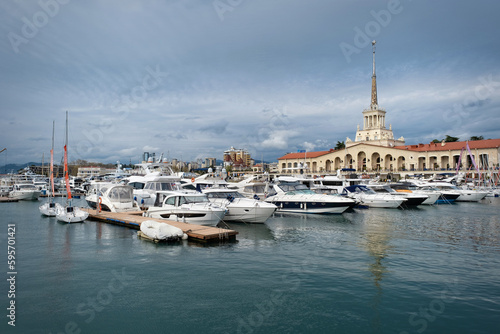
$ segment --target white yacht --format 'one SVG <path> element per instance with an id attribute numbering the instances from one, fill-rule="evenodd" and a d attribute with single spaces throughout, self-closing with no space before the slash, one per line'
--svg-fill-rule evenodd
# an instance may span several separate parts
<path id="1" fill-rule="evenodd" d="M 155 205 L 149 207 L 147 211 L 143 214 L 146 217 L 157 218 L 161 218 L 189 223 L 200 225 L 215 226 L 223 219 L 226 213 L 226 209 L 210 202 L 206 194 L 198 193 L 187 193 L 175 191 L 158 191 L 157 193 Z"/>
<path id="2" fill-rule="evenodd" d="M 156 193 L 159 191 L 176 191 L 180 189 L 180 177 L 172 175 L 162 175 L 158 173 L 151 173 L 144 176 L 131 176 L 124 181 L 133 188 L 134 198 L 141 207 L 149 207 L 154 205 L 156 201 Z"/>
<path id="3" fill-rule="evenodd" d="M 9 194 L 9 197 L 12 198 L 20 200 L 38 200 L 39 196 L 41 195 L 41 191 L 36 188 L 34 184 L 30 183 L 20 183 L 18 184 L 14 184 Z"/>
<path id="4" fill-rule="evenodd" d="M 407 199 L 402 197 L 396 197 L 392 195 L 388 194 L 381 193 L 377 193 L 371 189 L 364 185 L 352 185 L 354 186 L 344 187 L 343 194 L 357 201 L 360 206 L 363 206 L 375 208 L 397 208 L 407 201 Z"/>
<path id="5" fill-rule="evenodd" d="M 442 189 L 444 188 L 439 189 L 431 183 L 413 179 L 409 179 L 405 181 L 410 184 L 409 189 L 413 191 L 414 189 L 418 189 L 420 191 L 439 192 L 440 194 L 439 198 L 436 200 L 435 204 L 451 204 L 455 202 L 457 198 L 462 194 L 452 189 Z"/>
<path id="6" fill-rule="evenodd" d="M 272 191 L 269 180 L 267 178 L 263 179 L 257 175 L 251 175 L 251 176 L 239 182 L 232 184 L 228 185 L 228 187 L 233 187 L 237 189 L 239 193 L 243 195 L 248 198 L 255 199 L 260 199 L 262 200 L 269 196 L 271 191 Z"/>
<path id="7" fill-rule="evenodd" d="M 340 196 L 318 194 L 310 190 L 305 185 L 298 182 L 288 182 L 281 177 L 279 183 L 273 185 L 276 194 L 268 197 L 264 200 L 277 206 L 279 212 L 296 213 L 316 213 L 325 214 L 334 213 L 338 214 L 342 213 L 349 208 L 354 206 L 357 203 L 351 199 Z"/>
<path id="8" fill-rule="evenodd" d="M 227 209 L 227 212 L 224 218 L 225 221 L 236 221 L 248 223 L 264 223 L 277 209 L 276 205 L 258 200 L 245 197 L 236 190 L 230 189 L 223 187 L 210 187 L 203 190 L 203 193 L 207 195 L 211 203 L 216 204 Z"/>
<path id="9" fill-rule="evenodd" d="M 421 204 L 430 197 L 428 195 L 412 193 L 413 192 L 397 192 L 387 184 L 368 184 L 367 187 L 371 189 L 377 193 L 387 194 L 388 195 L 405 198 L 407 200 L 402 204 L 405 206 L 417 206 Z"/>
<path id="10" fill-rule="evenodd" d="M 203 175 L 199 176 L 195 178 L 180 180 L 184 184 L 190 184 L 194 186 L 196 190 L 200 192 L 205 189 L 216 186 L 220 186 L 227 187 L 228 183 L 220 173 L 212 173 L 210 172 Z"/>
<path id="11" fill-rule="evenodd" d="M 94 186 L 85 198 L 88 205 L 92 208 L 100 211 L 117 212 L 137 212 L 141 210 L 137 203 L 134 199 L 133 190 L 131 186 L 119 184 L 109 184 L 99 188 L 99 192 Z"/>
<path id="12" fill-rule="evenodd" d="M 432 182 L 429 182 L 429 184 L 440 190 L 454 193 L 459 194 L 458 198 L 455 200 L 458 202 L 477 202 L 485 198 L 489 194 L 485 191 L 480 191 L 472 189 L 462 189 L 451 183 L 445 182 L 436 181 Z"/>
<path id="13" fill-rule="evenodd" d="M 425 187 L 419 188 L 411 183 L 407 182 L 402 182 L 398 183 L 393 183 L 388 185 L 397 192 L 418 194 L 427 196 L 428 198 L 420 204 L 429 205 L 436 204 L 442 199 L 443 195 L 438 189 L 429 187 Z"/>

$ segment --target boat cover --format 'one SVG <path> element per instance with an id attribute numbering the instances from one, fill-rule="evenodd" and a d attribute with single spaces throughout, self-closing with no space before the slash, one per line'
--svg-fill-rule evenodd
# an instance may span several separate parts
<path id="1" fill-rule="evenodd" d="M 178 239 L 183 237 L 183 232 L 180 228 L 164 223 L 159 222 L 152 220 L 148 220 L 141 223 L 140 229 L 143 233 L 149 237 L 154 239 L 163 240 Z"/>

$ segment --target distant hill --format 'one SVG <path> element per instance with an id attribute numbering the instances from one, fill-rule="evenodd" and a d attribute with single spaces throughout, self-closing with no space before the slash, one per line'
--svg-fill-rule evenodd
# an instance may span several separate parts
<path id="1" fill-rule="evenodd" d="M 34 166 L 39 166 L 42 164 L 39 162 L 27 162 L 29 163 L 21 164 L 9 164 L 2 166 L 0 166 L 0 174 L 15 173 L 16 173 L 20 170 L 25 168 L 29 166 L 36 165 Z"/>

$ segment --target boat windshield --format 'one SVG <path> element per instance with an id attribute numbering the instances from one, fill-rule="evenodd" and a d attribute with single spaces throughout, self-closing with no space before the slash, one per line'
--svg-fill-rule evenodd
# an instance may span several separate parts
<path id="1" fill-rule="evenodd" d="M 166 182 L 149 182 L 151 183 L 147 183 L 144 187 L 144 189 L 149 190 L 157 191 L 161 191 L 178 190 L 178 186 L 174 183 Z"/>
<path id="2" fill-rule="evenodd" d="M 244 192 L 251 193 L 264 193 L 266 189 L 266 187 L 263 183 L 262 185 L 253 185 L 245 186 L 244 188 Z"/>
<path id="3" fill-rule="evenodd" d="M 383 186 L 381 187 L 371 187 L 370 189 L 377 193 L 396 193 L 396 191 L 388 186 Z"/>
<path id="4" fill-rule="evenodd" d="M 232 198 L 243 198 L 245 197 L 241 194 L 235 191 L 228 191 L 226 192 L 211 192 L 207 193 L 208 197 L 211 198 L 220 198 L 227 199 L 231 197 Z"/>
<path id="5" fill-rule="evenodd" d="M 191 196 L 187 195 L 185 196 L 180 196 L 179 201 L 179 205 L 183 204 L 194 203 L 204 203 L 209 202 L 208 197 L 204 196 Z"/>
<path id="6" fill-rule="evenodd" d="M 28 190 L 34 190 L 37 188 L 34 185 L 30 184 L 20 184 L 18 185 L 19 189 Z"/>
<path id="7" fill-rule="evenodd" d="M 356 187 L 356 193 L 374 194 L 375 194 L 377 193 L 373 190 L 369 188 L 365 187 Z"/>
<path id="8" fill-rule="evenodd" d="M 307 186 L 303 184 L 299 183 L 280 183 L 278 186 L 279 188 L 285 192 L 289 192 L 296 191 L 298 192 L 307 191 L 311 192 Z"/>

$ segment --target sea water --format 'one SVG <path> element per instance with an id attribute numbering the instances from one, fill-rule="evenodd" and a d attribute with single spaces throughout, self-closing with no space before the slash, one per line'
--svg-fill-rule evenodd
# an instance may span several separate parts
<path id="1" fill-rule="evenodd" d="M 478 203 L 458 203 L 450 205 L 420 206 L 415 209 L 358 209 L 339 215 L 274 215 L 264 224 L 227 224 L 239 232 L 236 242 L 205 245 L 190 241 L 163 245 L 138 239 L 136 230 L 88 220 L 79 224 L 65 224 L 40 215 L 38 208 L 44 201 L 1 203 L 0 257 L 3 277 L 0 292 L 2 315 L 0 333 L 496 333 L 500 327 L 500 198 L 488 198 Z M 8 268 L 9 254 L 15 258 L 15 267 Z M 13 323 L 11 302 L 15 305 Z"/>

